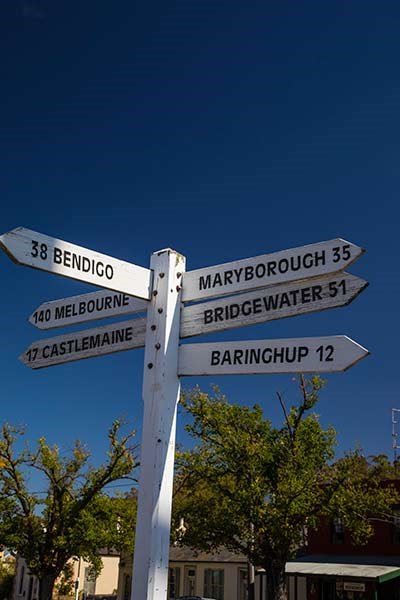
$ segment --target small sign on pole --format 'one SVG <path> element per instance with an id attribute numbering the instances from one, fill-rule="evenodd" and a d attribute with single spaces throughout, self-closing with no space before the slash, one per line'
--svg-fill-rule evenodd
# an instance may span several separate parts
<path id="1" fill-rule="evenodd" d="M 329 372 L 344 371 L 368 355 L 368 350 L 346 336 L 329 336 L 326 337 L 268 340 L 185 344 L 180 347 L 179 362 L 179 372 L 180 376 L 197 375 L 273 374 L 286 373 Z"/>
<path id="2" fill-rule="evenodd" d="M 348 304 L 355 298 L 367 287 L 368 283 L 362 279 L 346 273 L 341 273 L 338 277 L 334 276 L 310 279 L 300 282 L 270 287 L 244 294 L 220 298 L 215 300 L 183 307 L 181 314 L 181 330 L 180 334 L 182 338 L 245 326 L 343 306 Z"/>
<path id="3" fill-rule="evenodd" d="M 104 288 L 124 293 L 148 300 L 151 292 L 151 270 L 57 239 L 47 236 L 25 228 L 20 227 L 0 236 L 0 247 L 17 263 L 78 280 Z"/>
<path id="4" fill-rule="evenodd" d="M 66 335 L 62 335 L 47 339 L 40 340 L 30 345 L 24 353 L 20 356 L 20 360 L 27 366 L 33 369 L 37 369 L 74 361 L 136 348 L 144 346 L 146 318 L 126 321 L 105 326 L 86 330 Z"/>
<path id="5" fill-rule="evenodd" d="M 191 271 L 186 272 L 183 283 L 183 302 L 192 301 L 237 293 L 242 291 L 265 287 L 271 285 L 304 279 L 342 271 L 355 261 L 365 250 L 342 239 L 336 239 L 287 250 Z"/>
<path id="6" fill-rule="evenodd" d="M 29 317 L 29 322 L 36 327 L 44 330 L 92 321 L 105 318 L 147 311 L 148 301 L 132 297 L 126 294 L 119 293 L 105 290 L 52 301 L 41 304 Z"/>

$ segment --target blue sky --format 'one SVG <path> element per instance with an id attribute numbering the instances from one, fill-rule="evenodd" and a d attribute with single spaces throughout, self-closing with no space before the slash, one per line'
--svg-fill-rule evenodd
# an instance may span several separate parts
<path id="1" fill-rule="evenodd" d="M 366 248 L 367 252 L 348 270 L 370 282 L 370 287 L 348 307 L 207 336 L 204 341 L 278 338 L 346 334 L 368 348 L 372 354 L 348 372 L 330 375 L 318 408 L 323 424 L 332 424 L 338 431 L 339 453 L 359 444 L 366 453 L 391 453 L 391 408 L 400 406 L 398 353 L 399 243 L 399 194 L 400 82 L 398 73 L 400 9 L 398 2 L 280 1 L 192 0 L 109 3 L 54 0 L 3 0 L 0 7 L 1 95 L 1 232 L 21 225 L 147 267 L 152 252 L 169 246 L 186 255 L 188 270 L 340 237 Z M 42 302 L 94 290 L 89 286 L 16 265 L 2 253 L 0 260 L 2 286 L 0 320 L 2 379 L 1 421 L 26 424 L 30 441 L 43 435 L 67 452 L 78 436 L 92 448 L 95 461 L 100 461 L 106 448 L 106 431 L 113 418 L 125 414 L 140 436 L 142 408 L 141 391 L 143 350 L 136 350 L 31 372 L 16 359 L 32 341 L 49 335 L 27 324 L 27 317 Z M 275 423 L 281 420 L 276 391 L 283 393 L 289 405 L 299 398 L 291 376 L 241 376 L 182 380 L 185 387 L 217 383 L 233 403 L 260 404 Z M 187 443 L 181 417 L 178 423 L 178 442 Z"/>

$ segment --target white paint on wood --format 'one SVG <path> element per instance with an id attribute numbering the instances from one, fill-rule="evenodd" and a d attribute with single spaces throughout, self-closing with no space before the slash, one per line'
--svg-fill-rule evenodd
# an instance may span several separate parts
<path id="1" fill-rule="evenodd" d="M 341 273 L 333 276 L 304 280 L 299 282 L 270 287 L 253 292 L 226 297 L 211 301 L 183 307 L 181 314 L 181 327 L 180 334 L 181 338 L 235 328 L 299 315 L 347 305 L 369 284 L 365 281 L 348 273 Z"/>
<path id="2" fill-rule="evenodd" d="M 29 317 L 29 322 L 36 327 L 43 330 L 71 325 L 111 317 L 142 312 L 146 312 L 148 305 L 148 301 L 132 297 L 126 294 L 104 290 L 70 297 L 47 302 L 40 305 Z"/>
<path id="3" fill-rule="evenodd" d="M 268 286 L 327 274 L 342 271 L 355 261 L 365 250 L 341 238 L 331 240 L 291 249 L 191 271 L 185 273 L 183 283 L 182 298 L 184 302 L 216 297 Z"/>
<path id="4" fill-rule="evenodd" d="M 0 236 L 0 247 L 17 263 L 78 280 L 104 288 L 149 300 L 151 289 L 151 270 L 144 268 L 46 235 L 21 227 L 15 229 Z"/>
<path id="5" fill-rule="evenodd" d="M 144 346 L 146 323 L 146 318 L 140 318 L 116 323 L 102 327 L 95 328 L 42 340 L 32 343 L 20 357 L 21 361 L 30 368 L 37 369 L 74 361 L 132 349 Z"/>
<path id="6" fill-rule="evenodd" d="M 185 267 L 185 258 L 170 250 L 165 250 L 152 255 L 151 266 L 154 272 L 154 294 L 147 313 L 147 323 L 143 389 L 144 409 L 137 521 L 135 537 L 135 545 L 132 590 L 132 600 L 165 600 L 167 596 L 170 530 L 177 404 L 179 399 L 180 383 L 177 374 L 180 315 L 180 292 L 181 274 Z"/>
<path id="7" fill-rule="evenodd" d="M 248 341 L 208 343 L 200 344 L 185 344 L 180 347 L 178 373 L 182 376 L 253 374 L 324 372 L 344 371 L 369 354 L 368 350 L 346 336 L 329 336 L 325 337 Z"/>

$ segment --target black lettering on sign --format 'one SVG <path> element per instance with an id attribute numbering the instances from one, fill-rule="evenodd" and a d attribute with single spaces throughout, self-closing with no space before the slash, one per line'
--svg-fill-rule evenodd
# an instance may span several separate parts
<path id="1" fill-rule="evenodd" d="M 332 259 L 334 263 L 341 261 L 341 260 L 346 261 L 350 259 L 351 258 L 350 245 L 351 244 L 346 244 L 346 245 L 335 247 L 332 248 L 333 255 L 333 259 Z"/>
<path id="2" fill-rule="evenodd" d="M 63 319 L 65 315 L 65 305 L 60 305 L 62 306 L 56 306 L 55 311 L 55 318 L 56 320 L 61 319 Z"/>
<path id="3" fill-rule="evenodd" d="M 53 256 L 53 262 L 57 264 L 61 264 L 62 260 L 62 252 L 60 248 L 54 247 Z"/>
<path id="4" fill-rule="evenodd" d="M 329 296 L 331 297 L 335 297 L 339 292 L 340 287 L 344 296 L 346 293 L 346 281 L 344 280 L 339 281 L 341 282 L 333 281 L 329 282 Z"/>
<path id="5" fill-rule="evenodd" d="M 33 318 L 36 325 L 39 322 L 47 322 L 50 320 L 51 316 L 51 312 L 50 308 L 45 310 L 35 311 L 34 315 L 33 313 Z"/>
<path id="6" fill-rule="evenodd" d="M 319 354 L 319 358 L 320 362 L 333 362 L 334 360 L 333 356 L 334 352 L 334 347 L 331 345 L 324 346 L 322 345 L 316 349 L 317 354 Z"/>
<path id="7" fill-rule="evenodd" d="M 220 364 L 220 351 L 216 350 L 213 350 L 211 354 L 211 366 L 215 366 Z"/>
<path id="8" fill-rule="evenodd" d="M 28 362 L 34 361 L 36 359 L 38 351 L 38 348 L 36 347 L 29 349 L 26 353 L 28 360 Z"/>
<path id="9" fill-rule="evenodd" d="M 211 275 L 207 275 L 206 277 L 201 276 L 199 280 L 199 288 L 200 290 L 205 289 L 207 289 L 211 287 Z"/>
<path id="10" fill-rule="evenodd" d="M 36 258 L 40 257 L 43 261 L 47 259 L 47 244 L 43 243 L 39 245 L 39 242 L 35 240 L 31 240 L 32 245 L 31 252 L 31 256 L 35 258 Z"/>

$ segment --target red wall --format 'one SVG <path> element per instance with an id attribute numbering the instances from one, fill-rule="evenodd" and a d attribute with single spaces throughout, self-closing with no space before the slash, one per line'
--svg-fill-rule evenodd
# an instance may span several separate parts
<path id="1" fill-rule="evenodd" d="M 380 521 L 373 521 L 373 525 L 375 532 L 366 545 L 362 546 L 353 545 L 350 534 L 345 529 L 344 534 L 344 543 L 340 544 L 332 544 L 331 539 L 331 522 L 323 519 L 317 531 L 309 531 L 309 538 L 308 553 L 313 554 L 352 555 L 400 555 L 400 543 L 393 543 L 393 525 L 389 523 L 384 523 Z M 395 485 L 400 492 L 400 482 L 396 480 Z"/>

